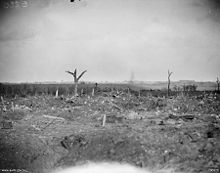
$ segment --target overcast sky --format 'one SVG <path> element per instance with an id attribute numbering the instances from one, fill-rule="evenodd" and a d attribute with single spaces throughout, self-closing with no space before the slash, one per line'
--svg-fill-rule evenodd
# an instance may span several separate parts
<path id="1" fill-rule="evenodd" d="M 131 79 L 145 81 L 163 81 L 167 79 L 167 70 L 173 71 L 172 80 L 180 80 L 215 81 L 217 76 L 220 77 L 220 4 L 218 0 L 84 0 L 72 2 L 65 0 L 28 0 L 28 7 L 22 8 L 6 8 L 1 12 L 0 25 L 0 82 L 68 81 L 72 81 L 72 77 L 66 73 L 65 70 L 74 71 L 75 67 L 80 72 L 84 70 L 88 70 L 81 80 L 89 81 L 122 81 Z"/>

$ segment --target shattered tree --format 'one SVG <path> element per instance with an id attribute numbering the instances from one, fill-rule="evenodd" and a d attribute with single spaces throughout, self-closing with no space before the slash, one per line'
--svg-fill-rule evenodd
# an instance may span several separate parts
<path id="1" fill-rule="evenodd" d="M 77 78 L 77 70 L 76 68 L 74 72 L 69 71 L 65 71 L 68 73 L 72 75 L 74 79 L 75 88 L 74 89 L 74 96 L 77 96 L 78 94 L 78 82 L 82 76 L 83 76 L 86 71 L 87 73 L 87 70 L 83 71 Z"/>
<path id="2" fill-rule="evenodd" d="M 173 72 L 170 72 L 168 69 L 168 85 L 167 96 L 171 95 L 170 94 L 170 76 L 171 76 Z"/>

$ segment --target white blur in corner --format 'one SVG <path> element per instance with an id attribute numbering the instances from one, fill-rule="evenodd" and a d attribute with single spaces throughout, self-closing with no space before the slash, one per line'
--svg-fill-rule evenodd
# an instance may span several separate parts
<path id="1" fill-rule="evenodd" d="M 177 173 L 172 169 L 151 170 L 144 168 L 139 168 L 128 164 L 112 163 L 88 163 L 88 164 L 77 166 L 66 168 L 60 168 L 51 172 L 52 173 Z M 177 172 L 179 173 L 181 172 Z"/>

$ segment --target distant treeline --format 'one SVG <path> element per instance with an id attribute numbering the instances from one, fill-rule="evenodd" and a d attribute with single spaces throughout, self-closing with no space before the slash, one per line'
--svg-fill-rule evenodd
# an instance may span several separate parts
<path id="1" fill-rule="evenodd" d="M 0 83 L 0 95 L 10 97 L 19 96 L 24 97 L 28 95 L 32 96 L 37 95 L 55 95 L 57 90 L 58 90 L 59 95 L 63 95 L 65 96 L 74 94 L 74 84 L 57 83 L 53 84 L 37 83 L 14 83 L 16 84 L 10 83 Z M 102 92 L 108 92 L 119 89 L 120 90 L 126 90 L 131 87 L 126 84 L 113 84 L 115 83 L 101 84 L 93 83 L 89 82 L 89 83 L 82 82 L 78 84 L 78 94 L 91 94 L 93 90 L 94 89 L 98 90 Z M 138 90 L 137 88 L 134 89 Z"/>
<path id="2" fill-rule="evenodd" d="M 0 83 L 0 96 L 13 97 L 18 96 L 22 97 L 38 95 L 50 95 L 55 96 L 57 89 L 59 94 L 59 95 L 63 95 L 65 96 L 70 95 L 74 95 L 74 84 L 54 83 L 56 84 L 34 83 L 22 83 L 18 84 L 6 83 Z M 97 93 L 116 91 L 121 91 L 129 93 L 133 95 L 140 96 L 150 96 L 148 95 L 157 96 L 166 96 L 167 94 L 167 88 L 157 89 L 146 89 L 137 85 L 133 84 L 125 83 L 103 83 L 99 84 L 95 83 L 89 83 L 81 82 L 78 86 L 78 93 L 79 95 L 84 94 L 91 95 L 93 88 Z M 171 95 L 175 95 L 181 92 L 188 93 L 188 92 L 195 93 L 199 93 L 203 91 L 197 91 L 197 86 L 195 85 L 185 85 L 181 87 L 175 86 L 171 88 Z"/>
<path id="3" fill-rule="evenodd" d="M 36 83 L 38 84 L 22 83 L 23 84 L 0 83 L 0 95 L 9 96 L 13 96 L 11 97 L 18 96 L 22 96 L 24 97 L 28 95 L 34 96 L 32 95 L 55 95 L 57 90 L 59 91 L 59 95 L 72 95 L 74 92 L 74 85 L 72 84 L 42 84 Z M 86 85 L 82 83 L 83 84 L 79 84 L 79 92 L 82 87 L 84 91 L 85 92 L 92 91 L 93 85 L 94 84 L 86 84 Z"/>

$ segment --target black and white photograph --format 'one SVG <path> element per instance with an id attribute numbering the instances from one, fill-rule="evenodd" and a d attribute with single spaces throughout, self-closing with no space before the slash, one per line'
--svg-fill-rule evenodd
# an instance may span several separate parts
<path id="1" fill-rule="evenodd" d="M 0 0 L 0 173 L 177 173 L 220 173 L 220 0 Z"/>

